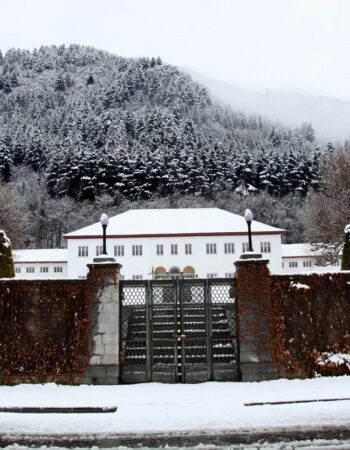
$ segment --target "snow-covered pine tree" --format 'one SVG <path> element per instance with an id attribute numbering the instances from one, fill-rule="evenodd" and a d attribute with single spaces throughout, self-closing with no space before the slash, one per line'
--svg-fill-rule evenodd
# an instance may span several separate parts
<path id="1" fill-rule="evenodd" d="M 13 258 L 12 259 L 11 243 L 4 230 L 0 230 L 0 278 L 12 278 L 15 276 Z"/>
<path id="2" fill-rule="evenodd" d="M 1 140 L 0 138 L 0 180 L 7 182 L 11 179 L 11 175 L 12 171 L 13 163 L 11 152 L 11 147 L 8 146 L 10 145 L 6 145 L 6 141 L 5 139 Z"/>
<path id="3" fill-rule="evenodd" d="M 350 224 L 347 224 L 344 230 L 344 243 L 342 256 L 341 267 L 342 270 L 350 270 Z"/>

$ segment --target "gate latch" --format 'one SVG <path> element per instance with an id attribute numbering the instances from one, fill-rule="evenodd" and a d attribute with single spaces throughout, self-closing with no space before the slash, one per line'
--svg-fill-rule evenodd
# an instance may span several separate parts
<path id="1" fill-rule="evenodd" d="M 174 338 L 181 339 L 185 339 L 187 336 L 184 334 L 178 334 L 180 335 L 174 334 Z"/>

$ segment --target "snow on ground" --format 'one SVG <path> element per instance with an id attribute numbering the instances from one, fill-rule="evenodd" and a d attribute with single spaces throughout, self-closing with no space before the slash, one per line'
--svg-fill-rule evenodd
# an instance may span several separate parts
<path id="1" fill-rule="evenodd" d="M 0 386 L 0 407 L 29 406 L 118 406 L 117 413 L 95 414 L 34 414 L 0 413 L 0 429 L 2 433 L 14 434 L 18 433 L 87 434 L 171 432 L 177 431 L 198 432 L 204 431 L 211 432 L 244 429 L 271 430 L 276 427 L 289 427 L 350 425 L 350 401 L 346 401 L 257 406 L 243 406 L 249 402 L 262 402 L 338 398 L 350 397 L 350 376 L 346 377 L 319 378 L 308 380 L 281 380 L 257 383 L 220 383 L 214 382 L 192 385 L 171 385 L 152 383 L 133 385 L 105 386 L 59 386 L 54 384 L 38 385 Z"/>
<path id="2" fill-rule="evenodd" d="M 328 440 L 318 439 L 317 440 L 293 441 L 274 443 L 257 443 L 249 445 L 245 444 L 241 444 L 225 446 L 219 446 L 208 444 L 200 444 L 193 447 L 171 447 L 167 445 L 165 446 L 157 447 L 158 449 L 175 450 L 349 450 L 350 446 L 350 441 L 342 441 L 335 439 Z M 5 447 L 5 450 L 28 450 L 28 446 L 20 446 L 15 444 Z M 70 447 L 69 450 L 100 450 L 100 447 L 93 446 L 86 448 L 74 448 Z M 65 450 L 61 447 L 54 447 L 40 446 L 39 450 Z M 131 447 L 119 446 L 114 448 L 110 450 L 130 450 Z M 136 447 L 140 450 L 154 450 L 154 447 Z"/>

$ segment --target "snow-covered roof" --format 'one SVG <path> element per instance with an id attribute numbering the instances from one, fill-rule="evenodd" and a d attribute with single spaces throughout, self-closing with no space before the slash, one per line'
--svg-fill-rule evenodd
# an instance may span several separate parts
<path id="1" fill-rule="evenodd" d="M 110 218 L 107 233 L 109 237 L 139 237 L 150 236 L 202 235 L 247 234 L 247 224 L 243 216 L 235 214 L 216 208 L 188 208 L 184 209 L 137 209 L 128 211 Z M 91 225 L 64 235 L 65 238 L 70 239 L 85 237 L 100 237 L 102 233 L 102 229 L 100 221 Z M 252 234 L 284 234 L 284 230 L 267 225 L 257 221 L 252 221 Z"/>
<path id="2" fill-rule="evenodd" d="M 309 257 L 318 257 L 322 255 L 321 250 L 315 250 L 315 246 L 314 248 L 310 243 L 299 243 L 297 244 L 282 244 L 282 258 Z"/>
<path id="3" fill-rule="evenodd" d="M 67 249 L 19 249 L 12 252 L 13 256 L 14 263 L 26 263 L 31 262 L 29 263 L 44 262 L 67 262 Z"/>

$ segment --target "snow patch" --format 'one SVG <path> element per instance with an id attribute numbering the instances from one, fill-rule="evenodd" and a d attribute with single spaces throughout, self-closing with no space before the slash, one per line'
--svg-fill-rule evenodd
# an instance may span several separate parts
<path id="1" fill-rule="evenodd" d="M 346 234 L 350 233 L 350 224 L 347 224 L 344 229 L 344 233 Z"/>
<path id="2" fill-rule="evenodd" d="M 341 365 L 345 364 L 350 370 L 350 354 L 340 353 L 334 353 L 324 352 L 316 361 L 319 366 L 323 366 L 327 364 Z"/>
<path id="3" fill-rule="evenodd" d="M 306 289 L 304 290 L 310 289 L 310 286 L 298 282 L 296 283 L 292 281 L 290 284 L 291 289 L 292 288 L 301 289 Z"/>

